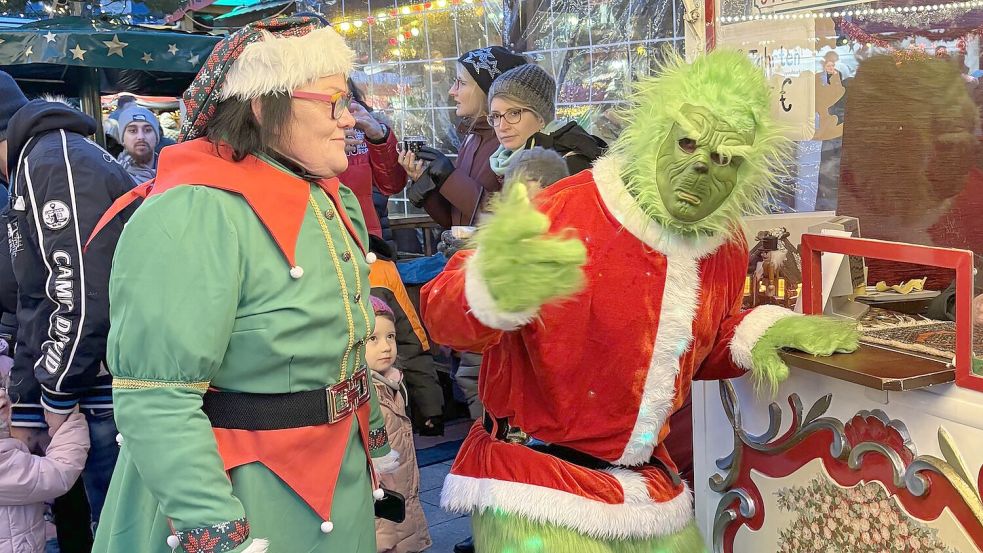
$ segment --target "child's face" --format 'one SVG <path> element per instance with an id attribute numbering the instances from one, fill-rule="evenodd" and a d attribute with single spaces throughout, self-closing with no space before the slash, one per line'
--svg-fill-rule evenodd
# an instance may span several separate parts
<path id="1" fill-rule="evenodd" d="M 395 363 L 397 354 L 396 337 L 394 323 L 386 317 L 377 316 L 374 332 L 368 341 L 366 348 L 366 361 L 369 368 L 377 372 L 383 372 L 391 368 Z"/>

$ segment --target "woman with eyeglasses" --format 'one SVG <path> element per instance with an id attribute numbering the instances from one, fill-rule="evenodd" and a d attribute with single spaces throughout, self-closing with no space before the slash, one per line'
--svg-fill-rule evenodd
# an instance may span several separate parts
<path id="1" fill-rule="evenodd" d="M 184 97 L 190 112 L 179 143 L 162 151 L 157 178 L 119 238 L 110 285 L 111 318 L 106 364 L 114 376 L 113 395 L 121 449 L 93 549 L 101 553 L 222 551 L 247 552 L 376 553 L 374 513 L 398 519 L 400 499 L 381 489 L 399 463 L 388 442 L 384 423 L 365 363 L 366 342 L 373 332 L 374 316 L 370 300 L 368 235 L 356 195 L 336 178 L 347 169 L 345 131 L 355 126 L 346 79 L 355 54 L 320 17 L 275 17 L 247 25 L 218 44 Z"/>
<path id="2" fill-rule="evenodd" d="M 499 146 L 495 133 L 486 120 L 488 91 L 494 81 L 507 70 L 527 63 L 526 59 L 498 45 L 466 52 L 457 61 L 457 76 L 449 92 L 456 103 L 456 115 L 463 120 L 460 129 L 465 135 L 455 164 L 445 154 L 429 147 L 422 148 L 417 152 L 403 152 L 398 160 L 413 181 L 407 192 L 407 198 L 415 205 L 424 209 L 437 223 L 446 228 L 473 225 L 486 196 L 501 189 L 500 179 L 489 167 L 489 157 Z"/>
<path id="3" fill-rule="evenodd" d="M 606 151 L 607 144 L 601 139 L 588 133 L 574 121 L 567 122 L 555 119 L 555 105 L 556 83 L 547 71 L 536 65 L 530 64 L 514 68 L 506 72 L 493 83 L 490 89 L 488 123 L 494 130 L 501 145 L 490 158 L 490 166 L 493 172 L 501 176 L 506 175 L 517 158 L 521 158 L 524 151 L 536 147 L 554 151 L 563 158 L 571 175 L 587 169 Z M 540 179 L 535 175 L 527 175 L 531 178 Z"/>

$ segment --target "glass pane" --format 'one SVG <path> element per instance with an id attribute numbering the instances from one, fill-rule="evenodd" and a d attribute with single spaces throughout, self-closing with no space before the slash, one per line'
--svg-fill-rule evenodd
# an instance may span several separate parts
<path id="1" fill-rule="evenodd" d="M 584 49 L 554 52 L 554 77 L 557 81 L 558 95 L 558 103 L 590 102 L 590 90 L 591 64 L 589 50 Z"/>
<path id="2" fill-rule="evenodd" d="M 403 108 L 430 108 L 433 104 L 431 89 L 429 63 L 417 62 L 419 63 L 404 63 L 399 65 L 401 85 L 399 90 L 403 96 Z"/>
<path id="3" fill-rule="evenodd" d="M 389 11 L 378 11 L 373 17 L 374 24 L 371 29 L 371 49 L 372 61 L 375 63 L 396 61 L 400 58 L 400 54 L 397 48 L 399 44 L 397 32 L 400 26 L 399 19 L 390 15 L 394 10 Z"/>
<path id="4" fill-rule="evenodd" d="M 486 47 L 492 44 L 496 44 L 500 43 L 500 38 L 496 38 L 495 42 L 489 42 L 489 39 L 486 27 L 486 20 L 484 16 L 485 10 L 479 6 L 472 9 L 462 9 L 455 12 L 458 37 L 458 41 L 459 51 L 458 56 L 462 53 L 473 49 Z"/>
<path id="5" fill-rule="evenodd" d="M 456 60 L 436 60 L 429 62 L 428 67 L 431 75 L 432 83 L 432 89 L 435 107 L 454 107 L 455 103 L 449 94 L 450 89 L 456 77 Z"/>
<path id="6" fill-rule="evenodd" d="M 626 99 L 630 82 L 629 52 L 632 47 L 628 45 L 610 47 L 594 48 L 591 52 L 592 61 L 591 90 L 591 102 L 620 101 Z"/>
<path id="7" fill-rule="evenodd" d="M 457 20 L 451 9 L 444 9 L 429 13 L 427 20 L 427 34 L 430 51 L 430 59 L 438 60 L 446 58 L 458 58 L 457 40 L 455 24 Z"/>
<path id="8" fill-rule="evenodd" d="M 553 43 L 556 48 L 567 48 L 590 45 L 590 14 L 588 4 L 585 0 L 566 0 L 553 3 L 552 21 L 555 37 Z"/>
<path id="9" fill-rule="evenodd" d="M 368 89 L 367 102 L 377 109 L 389 109 L 402 106 L 402 101 L 400 97 L 401 91 L 400 85 L 401 81 L 398 67 L 394 64 L 376 64 L 363 67 L 369 83 Z"/>
<path id="10" fill-rule="evenodd" d="M 429 144 L 433 144 L 434 140 L 433 133 L 432 115 L 431 110 L 404 110 L 395 111 L 395 116 L 402 130 L 401 140 L 411 136 L 421 136 Z"/>
<path id="11" fill-rule="evenodd" d="M 439 150 L 446 153 L 455 153 L 459 150 L 461 143 L 461 138 L 457 130 L 460 122 L 453 109 L 440 109 L 434 110 L 435 128 L 435 138 L 434 147 Z"/>

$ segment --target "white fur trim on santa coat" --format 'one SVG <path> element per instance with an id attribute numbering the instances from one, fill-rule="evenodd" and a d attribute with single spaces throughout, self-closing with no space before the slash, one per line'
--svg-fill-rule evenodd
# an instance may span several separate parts
<path id="1" fill-rule="evenodd" d="M 534 310 L 519 312 L 507 312 L 500 309 L 493 298 L 478 268 L 477 261 L 481 252 L 476 252 L 466 261 L 465 278 L 465 297 L 468 303 L 470 313 L 480 322 L 487 327 L 504 331 L 513 331 L 533 321 L 538 311 Z"/>
<path id="2" fill-rule="evenodd" d="M 743 318 L 736 328 L 730 344 L 731 359 L 735 365 L 745 370 L 753 370 L 752 349 L 763 334 L 777 322 L 782 319 L 799 315 L 782 307 L 770 305 L 763 305 L 755 308 Z"/>
<path id="3" fill-rule="evenodd" d="M 698 263 L 695 258 L 667 254 L 666 279 L 658 322 L 658 329 L 651 359 L 649 363 L 638 414 L 629 439 L 621 456 L 612 464 L 632 466 L 648 462 L 658 441 L 660 431 L 672 413 L 676 395 L 676 378 L 680 369 L 680 358 L 688 350 L 693 339 L 692 330 L 701 286 Z"/>
<path id="4" fill-rule="evenodd" d="M 441 496 L 441 508 L 458 513 L 470 513 L 486 509 L 498 509 L 540 523 L 549 523 L 565 527 L 598 539 L 642 539 L 673 534 L 685 528 L 693 520 L 693 506 L 691 493 L 688 488 L 672 499 L 664 502 L 655 501 L 650 497 L 642 474 L 626 469 L 611 469 L 606 471 L 618 480 L 624 491 L 624 503 L 612 504 L 591 500 L 578 495 L 546 487 L 492 479 L 483 479 L 450 474 L 446 477 Z"/>
<path id="5" fill-rule="evenodd" d="M 693 237 L 681 236 L 663 227 L 646 215 L 625 187 L 621 176 L 622 160 L 615 154 L 607 154 L 594 163 L 592 173 L 603 203 L 619 223 L 633 235 L 654 249 L 665 254 L 699 259 L 710 255 L 726 242 L 729 236 L 725 235 L 701 235 Z"/>
<path id="6" fill-rule="evenodd" d="M 655 250 L 665 255 L 667 262 L 666 279 L 658 322 L 658 331 L 644 386 L 638 415 L 629 440 L 621 456 L 614 464 L 623 465 L 639 465 L 649 460 L 658 441 L 659 433 L 672 411 L 676 393 L 676 378 L 679 372 L 679 359 L 688 350 L 693 339 L 692 328 L 698 305 L 700 290 L 699 259 L 712 253 L 724 243 L 726 237 L 707 237 L 696 239 L 678 236 L 662 227 L 644 215 L 633 198 L 624 187 L 620 174 L 620 165 L 618 157 L 608 156 L 597 161 L 593 168 L 594 179 L 604 204 L 627 231 Z"/>
<path id="7" fill-rule="evenodd" d="M 305 35 L 277 37 L 264 30 L 262 39 L 247 45 L 229 70 L 219 93 L 220 101 L 235 97 L 241 100 L 248 100 L 272 93 L 288 94 L 321 78 L 337 74 L 346 75 L 352 70 L 355 54 L 346 44 L 343 38 L 331 26 L 313 30 Z"/>

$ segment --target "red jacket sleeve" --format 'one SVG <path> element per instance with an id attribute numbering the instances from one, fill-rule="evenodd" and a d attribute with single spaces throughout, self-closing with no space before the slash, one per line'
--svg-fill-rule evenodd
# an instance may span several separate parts
<path id="1" fill-rule="evenodd" d="M 421 292 L 421 311 L 424 324 L 435 342 L 459 351 L 471 351 L 480 352 L 497 343 L 505 330 L 492 328 L 481 322 L 474 314 L 475 306 L 470 305 L 467 288 L 468 260 L 474 255 L 475 251 L 460 251 L 453 257 L 443 271 L 434 279 L 424 286 Z"/>
<path id="2" fill-rule="evenodd" d="M 748 250 L 742 239 L 739 244 L 731 247 L 728 261 L 730 278 L 727 287 L 726 305 L 730 306 L 723 318 L 717 332 L 712 350 L 697 371 L 694 378 L 700 380 L 728 379 L 741 376 L 747 371 L 753 370 L 751 351 L 759 339 L 774 323 L 783 318 L 796 315 L 791 310 L 771 305 L 762 305 L 749 310 L 743 310 L 743 294 L 747 263 Z"/>
<path id="3" fill-rule="evenodd" d="M 399 193 L 405 188 L 407 181 L 407 174 L 403 168 L 398 162 L 398 155 L 395 136 L 391 130 L 387 130 L 387 135 L 384 142 L 377 144 L 369 140 L 366 140 L 374 185 L 385 195 L 391 195 Z"/>

